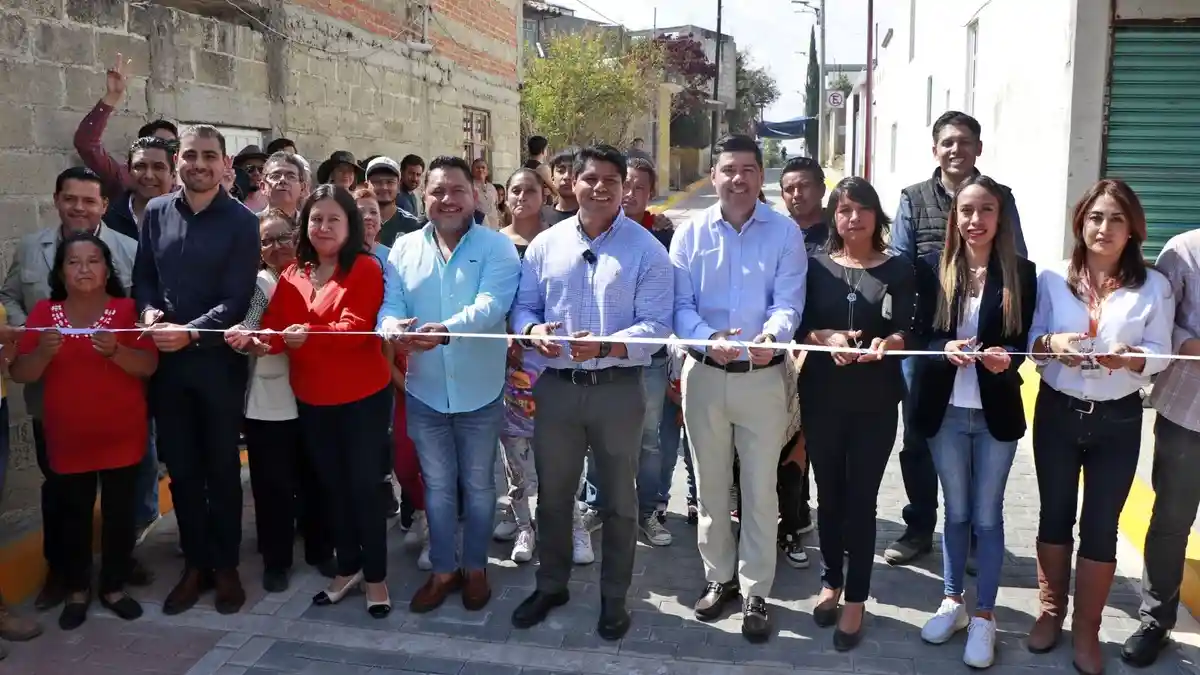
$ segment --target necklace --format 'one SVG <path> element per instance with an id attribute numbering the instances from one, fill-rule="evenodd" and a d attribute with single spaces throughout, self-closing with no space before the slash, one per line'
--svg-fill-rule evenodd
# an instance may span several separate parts
<path id="1" fill-rule="evenodd" d="M 851 268 L 843 267 L 843 278 L 847 286 L 851 287 L 851 291 L 846 295 L 846 300 L 852 305 L 858 300 L 858 292 L 862 282 L 865 277 L 866 273 L 865 269 L 857 269 L 858 273 L 857 280 L 852 282 Z"/>

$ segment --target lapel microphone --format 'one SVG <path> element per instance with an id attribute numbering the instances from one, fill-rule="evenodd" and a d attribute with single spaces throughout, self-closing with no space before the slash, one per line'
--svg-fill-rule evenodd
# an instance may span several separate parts
<path id="1" fill-rule="evenodd" d="M 591 249 L 587 249 L 582 252 L 582 257 L 587 263 L 591 265 L 595 265 L 597 261 L 597 257 Z"/>

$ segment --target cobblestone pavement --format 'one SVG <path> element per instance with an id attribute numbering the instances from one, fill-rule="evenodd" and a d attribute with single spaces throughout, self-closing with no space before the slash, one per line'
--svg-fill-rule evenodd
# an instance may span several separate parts
<path id="1" fill-rule="evenodd" d="M 455 599 L 429 615 L 409 614 L 406 602 L 426 576 L 415 568 L 415 552 L 403 550 L 398 532 L 392 531 L 389 579 L 395 611 L 383 621 L 368 617 L 362 595 L 352 595 L 335 607 L 312 607 L 310 597 L 326 583 L 311 568 L 298 568 L 288 592 L 266 596 L 260 586 L 261 565 L 254 551 L 253 509 L 247 508 L 242 573 L 250 596 L 243 613 L 224 617 L 214 612 L 209 597 L 192 611 L 172 618 L 161 614 L 161 602 L 181 569 L 172 517 L 165 519 L 138 553 L 160 577 L 153 587 L 135 592 L 147 607 L 144 619 L 124 624 L 97 606 L 85 626 L 69 635 L 56 629 L 54 611 L 43 616 L 48 633 L 32 643 L 9 646 L 11 655 L 0 663 L 0 675 L 106 675 L 138 673 L 173 673 L 181 675 L 267 675 L 286 672 L 307 675 L 397 675 L 401 673 L 495 675 L 546 673 L 732 675 L 756 673 L 944 675 L 969 671 L 961 662 L 963 635 L 940 647 L 920 642 L 919 628 L 941 600 L 940 555 L 936 550 L 915 566 L 893 568 L 876 559 L 864 642 L 849 655 L 833 651 L 830 630 L 816 627 L 810 613 L 820 583 L 815 533 L 809 538 L 813 568 L 796 571 L 780 561 L 770 609 L 777 633 L 767 645 L 750 645 L 741 637 L 738 613 L 712 624 L 700 624 L 689 609 L 703 584 L 702 568 L 695 546 L 695 530 L 683 520 L 683 462 L 678 463 L 669 527 L 676 537 L 672 547 L 654 548 L 640 542 L 630 599 L 634 627 L 620 643 L 603 643 L 594 633 L 598 604 L 599 563 L 574 569 L 571 603 L 534 630 L 512 629 L 510 612 L 534 588 L 534 565 L 508 562 L 506 546 L 493 546 L 490 575 L 495 597 L 483 612 L 466 612 Z M 1007 550 L 996 617 L 999 627 L 997 664 L 989 672 L 1004 675 L 1072 672 L 1069 639 L 1050 655 L 1032 656 L 1020 642 L 1036 611 L 1034 547 L 1038 498 L 1028 441 L 1023 442 L 1010 477 L 1005 507 Z M 1137 626 L 1136 580 L 1120 577 L 1109 599 L 1102 630 L 1110 673 L 1130 673 L 1117 657 L 1120 641 Z M 879 497 L 877 552 L 901 532 L 900 511 L 905 499 L 895 452 Z M 1190 647 L 1168 651 L 1155 667 L 1141 672 L 1153 675 L 1197 673 Z"/>

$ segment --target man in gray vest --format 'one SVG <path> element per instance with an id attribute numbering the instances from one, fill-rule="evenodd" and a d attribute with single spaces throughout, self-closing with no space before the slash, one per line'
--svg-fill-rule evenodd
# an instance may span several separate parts
<path id="1" fill-rule="evenodd" d="M 982 153 L 981 128 L 978 120 L 960 111 L 947 111 L 935 121 L 932 128 L 933 154 L 939 165 L 929 180 L 907 187 L 902 191 L 899 207 L 891 229 L 891 247 L 896 254 L 915 262 L 919 256 L 943 250 L 947 221 L 954 193 L 965 180 L 980 173 L 975 163 Z M 909 501 L 902 514 L 907 527 L 905 533 L 885 551 L 885 560 L 891 565 L 906 564 L 932 550 L 932 535 L 936 523 L 938 480 L 926 438 L 910 431 L 906 422 L 900 460 L 904 485 Z M 1007 187 L 1001 186 L 1006 196 L 1003 210 L 1011 215 L 1017 253 L 1024 258 L 1027 253 L 1015 200 Z M 911 384 L 915 361 L 907 358 L 903 363 L 904 378 Z M 907 423 L 907 399 L 904 417 Z"/>

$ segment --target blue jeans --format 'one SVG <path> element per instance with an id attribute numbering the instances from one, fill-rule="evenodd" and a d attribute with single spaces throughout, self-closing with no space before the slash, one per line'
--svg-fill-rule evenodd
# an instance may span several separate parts
<path id="1" fill-rule="evenodd" d="M 411 395 L 407 395 L 408 434 L 415 444 L 425 486 L 426 515 L 429 528 L 430 556 L 433 573 L 448 574 L 462 568 L 469 571 L 486 569 L 496 504 L 495 465 L 504 410 L 502 396 L 474 411 L 459 413 L 439 413 Z M 461 565 L 456 554 L 459 522 L 459 505 L 460 487 L 464 514 Z"/>
<path id="2" fill-rule="evenodd" d="M 680 406 L 664 396 L 664 402 L 662 412 L 662 418 L 659 426 L 660 466 L 659 484 L 657 501 L 661 503 L 669 503 L 669 497 L 674 471 L 678 460 L 681 443 L 685 433 L 679 420 Z M 694 479 L 689 481 L 689 495 L 693 502 L 695 495 Z M 683 444 L 685 455 L 691 456 L 687 452 L 686 443 Z M 689 477 L 694 472 L 689 470 Z"/>
<path id="3" fill-rule="evenodd" d="M 940 430 L 929 442 L 933 460 L 943 490 L 945 513 L 943 544 L 944 574 L 944 591 L 947 596 L 961 596 L 972 529 L 977 537 L 976 557 L 978 570 L 976 610 L 990 611 L 994 608 L 1004 554 L 1003 498 L 1007 480 L 1018 443 L 996 441 L 989 432 L 982 410 L 948 406 Z"/>
<path id="4" fill-rule="evenodd" d="M 154 522 L 160 516 L 159 489 L 159 466 L 154 423 L 152 418 L 148 422 L 149 430 L 147 450 L 139 467 L 135 487 L 137 498 L 135 509 L 135 525 L 139 528 L 144 527 Z"/>

